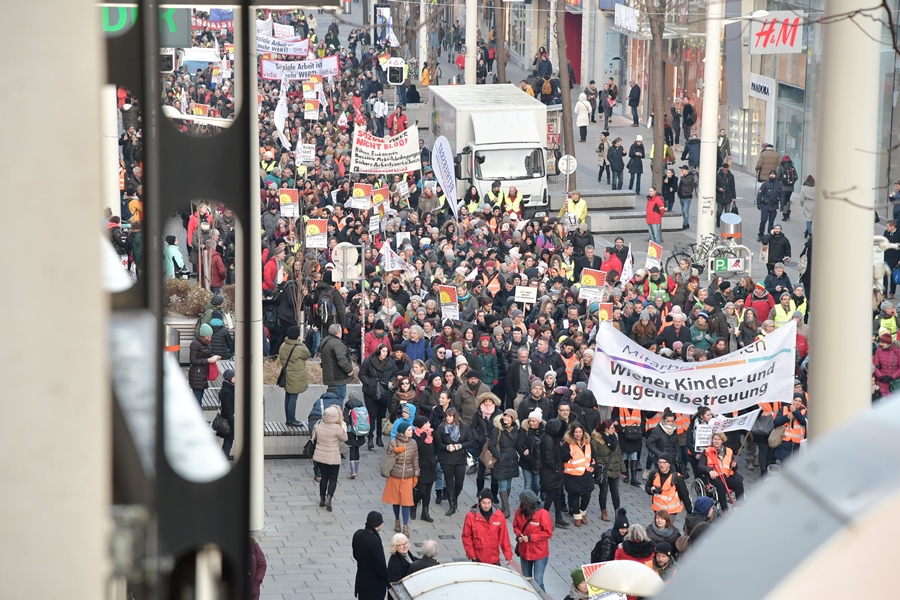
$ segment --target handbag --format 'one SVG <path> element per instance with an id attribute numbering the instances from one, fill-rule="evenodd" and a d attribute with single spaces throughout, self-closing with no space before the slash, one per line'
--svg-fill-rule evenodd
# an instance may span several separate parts
<path id="1" fill-rule="evenodd" d="M 783 438 L 787 428 L 787 424 L 774 428 L 768 436 L 768 444 L 770 448 L 775 448 L 779 447 L 783 440 Z"/>
<path id="2" fill-rule="evenodd" d="M 751 434 L 754 436 L 768 436 L 774 428 L 774 415 L 765 414 L 767 415 L 760 414 L 754 423 L 753 427 L 751 429 Z"/>
<path id="3" fill-rule="evenodd" d="M 594 482 L 598 485 L 602 486 L 604 481 L 607 477 L 608 471 L 608 467 L 601 463 L 595 463 L 594 465 L 593 478 Z"/>
<path id="4" fill-rule="evenodd" d="M 290 352 L 286 362 L 282 367 L 279 374 L 278 378 L 276 382 L 277 386 L 284 388 L 286 384 L 286 370 L 287 366 L 290 362 L 291 357 L 293 353 L 297 346 L 295 345 Z"/>
<path id="5" fill-rule="evenodd" d="M 313 457 L 316 447 L 316 442 L 310 438 L 305 444 L 302 452 L 302 456 L 309 458 Z"/>
<path id="6" fill-rule="evenodd" d="M 893 269 L 891 277 L 892 277 L 892 282 L 895 284 L 900 285 L 900 266 L 898 266 Z"/>
<path id="7" fill-rule="evenodd" d="M 889 385 L 890 392 L 894 392 L 900 389 L 900 378 L 897 378 L 892 380 Z"/>
<path id="8" fill-rule="evenodd" d="M 213 381 L 219 377 L 218 362 L 209 363 L 207 380 Z"/>
<path id="9" fill-rule="evenodd" d="M 514 548 L 514 551 L 515 555 L 520 557 L 522 556 L 520 552 L 520 543 L 521 543 L 517 538 L 516 544 Z M 530 523 L 530 520 L 526 522 L 526 523 L 522 530 L 522 534 L 524 535 L 527 528 Z"/>
<path id="10" fill-rule="evenodd" d="M 641 427 L 637 425 L 629 425 L 624 428 L 623 432 L 623 436 L 626 441 L 637 442 L 642 440 L 643 434 Z"/>
<path id="11" fill-rule="evenodd" d="M 223 417 L 221 413 L 220 413 L 215 416 L 212 422 L 212 428 L 215 432 L 221 436 L 226 436 L 232 433 L 231 426 L 227 419 Z"/>
<path id="12" fill-rule="evenodd" d="M 491 453 L 489 449 L 489 441 L 486 441 L 483 446 L 481 451 L 479 455 L 479 459 L 484 466 L 488 469 L 493 469 L 498 461 Z"/>
<path id="13" fill-rule="evenodd" d="M 382 427 L 382 435 L 391 436 L 393 429 L 393 422 L 388 419 L 384 419 Z"/>
<path id="14" fill-rule="evenodd" d="M 379 470 L 382 477 L 386 478 L 390 477 L 391 472 L 396 464 L 397 458 L 395 454 L 386 452 L 382 458 L 380 462 Z"/>
<path id="15" fill-rule="evenodd" d="M 739 211 L 735 200 L 733 200 L 729 211 L 730 213 L 738 215 Z"/>

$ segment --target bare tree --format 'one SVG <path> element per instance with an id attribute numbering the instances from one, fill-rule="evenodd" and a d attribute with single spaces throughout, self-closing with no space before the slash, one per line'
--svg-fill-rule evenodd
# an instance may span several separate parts
<path id="1" fill-rule="evenodd" d="M 649 69 L 649 90 L 643 90 L 645 98 L 649 97 L 651 113 L 653 117 L 653 138 L 654 158 L 652 162 L 652 184 L 657 190 L 661 189 L 663 176 L 665 169 L 664 118 L 666 113 L 665 98 L 664 64 L 663 60 L 665 43 L 663 39 L 666 13 L 669 8 L 667 0 L 644 0 L 644 11 L 647 16 L 651 34 Z"/>
<path id="2" fill-rule="evenodd" d="M 557 40 L 557 58 L 559 66 L 559 77 L 561 90 L 562 108 L 562 131 L 565 154 L 574 155 L 574 144 L 573 111 L 571 101 L 570 79 L 567 62 L 567 45 L 564 32 L 565 4 L 564 0 L 556 0 L 556 17 L 555 28 Z M 568 181 L 571 189 L 577 187 L 575 172 Z"/>

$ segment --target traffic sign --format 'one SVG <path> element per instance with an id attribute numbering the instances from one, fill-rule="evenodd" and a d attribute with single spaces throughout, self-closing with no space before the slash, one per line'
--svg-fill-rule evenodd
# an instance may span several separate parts
<path id="1" fill-rule="evenodd" d="M 722 257 L 720 258 L 715 258 L 713 268 L 714 272 L 735 271 L 745 271 L 745 258 L 727 257 Z"/>
<path id="2" fill-rule="evenodd" d="M 569 175 L 574 172 L 577 168 L 577 161 L 575 157 L 571 155 L 564 155 L 559 158 L 558 163 L 558 168 L 560 172 L 566 175 Z"/>

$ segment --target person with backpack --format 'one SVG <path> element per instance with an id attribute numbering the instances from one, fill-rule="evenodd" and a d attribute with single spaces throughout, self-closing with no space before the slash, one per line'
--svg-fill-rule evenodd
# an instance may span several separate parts
<path id="1" fill-rule="evenodd" d="M 327 331 L 330 325 L 337 324 L 343 329 L 346 324 L 344 303 L 340 293 L 334 288 L 332 272 L 327 270 L 323 275 L 320 271 L 317 283 L 311 299 L 313 321 L 320 331 Z"/>
<path id="2" fill-rule="evenodd" d="M 547 105 L 552 104 L 553 96 L 553 86 L 551 82 L 551 77 L 550 73 L 547 73 L 542 76 L 541 82 L 540 97 L 541 102 Z"/>
<path id="3" fill-rule="evenodd" d="M 371 420 L 367 409 L 363 401 L 356 392 L 352 392 L 344 405 L 344 421 L 347 427 L 348 437 L 347 444 L 349 448 L 350 479 L 354 479 L 358 476 L 360 456 L 360 447 L 364 445 L 371 430 Z"/>
<path id="4" fill-rule="evenodd" d="M 776 171 L 777 180 L 782 184 L 783 197 L 781 207 L 784 221 L 789 221 L 791 212 L 791 197 L 794 191 L 796 183 L 799 177 L 798 173 L 789 155 L 784 155 Z"/>

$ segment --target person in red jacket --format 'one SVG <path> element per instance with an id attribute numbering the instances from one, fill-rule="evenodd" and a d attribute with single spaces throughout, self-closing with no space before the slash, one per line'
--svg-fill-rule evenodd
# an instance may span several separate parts
<path id="1" fill-rule="evenodd" d="M 386 328 L 383 319 L 378 319 L 373 326 L 373 330 L 366 333 L 364 339 L 364 356 L 367 357 L 373 355 L 380 344 L 384 344 L 390 353 L 392 350 L 390 336 L 386 335 Z"/>
<path id="2" fill-rule="evenodd" d="M 389 133 L 392 137 L 407 129 L 408 125 L 408 118 L 403 112 L 402 106 L 397 105 L 393 113 L 388 117 L 387 124 Z"/>
<path id="3" fill-rule="evenodd" d="M 620 275 L 622 274 L 623 266 L 622 262 L 616 253 L 616 249 L 613 247 L 605 247 L 603 254 L 603 261 L 600 270 L 604 271 L 608 273 L 614 270 Z"/>
<path id="4" fill-rule="evenodd" d="M 262 286 L 264 291 L 274 291 L 278 285 L 283 281 L 283 264 L 285 253 L 285 249 L 279 246 L 273 251 L 272 255 L 267 261 L 264 267 L 263 272 L 264 280 Z"/>
<path id="5" fill-rule="evenodd" d="M 661 244 L 661 226 L 662 218 L 665 213 L 665 207 L 663 198 L 657 191 L 655 187 L 651 186 L 648 191 L 646 209 L 646 220 L 651 240 L 657 244 Z"/>
<path id="6" fill-rule="evenodd" d="M 549 512 L 543 508 L 540 500 L 532 490 L 525 490 L 519 495 L 520 505 L 516 511 L 513 520 L 513 529 L 518 547 L 522 574 L 527 577 L 532 577 L 542 590 L 546 591 L 543 580 L 544 574 L 549 558 L 549 540 L 553 535 L 553 523 Z"/>
<path id="7" fill-rule="evenodd" d="M 774 297 L 767 291 L 763 282 L 757 282 L 754 287 L 752 293 L 748 295 L 745 301 L 745 308 L 753 308 L 757 315 L 768 315 L 775 304 Z"/>
<path id="8" fill-rule="evenodd" d="M 467 513 L 464 522 L 462 537 L 465 554 L 470 561 L 499 565 L 501 550 L 504 556 L 508 568 L 511 564 L 513 554 L 509 538 L 508 528 L 503 512 L 492 506 L 492 495 L 491 490 L 486 488 L 479 493 L 479 504 Z"/>
<path id="9" fill-rule="evenodd" d="M 900 348 L 894 343 L 890 333 L 886 332 L 880 335 L 878 339 L 878 345 L 873 356 L 874 372 L 875 378 L 883 397 L 887 397 L 891 393 L 890 386 L 892 381 L 896 379 L 900 378 Z"/>
<path id="10" fill-rule="evenodd" d="M 210 288 L 213 294 L 218 294 L 224 286 L 226 281 L 227 271 L 222 257 L 216 250 L 216 244 L 214 240 L 208 240 L 206 243 L 207 251 L 204 258 L 208 257 L 210 265 L 209 266 Z M 205 281 L 207 268 L 206 262 L 203 262 L 200 274 L 200 282 Z"/>

